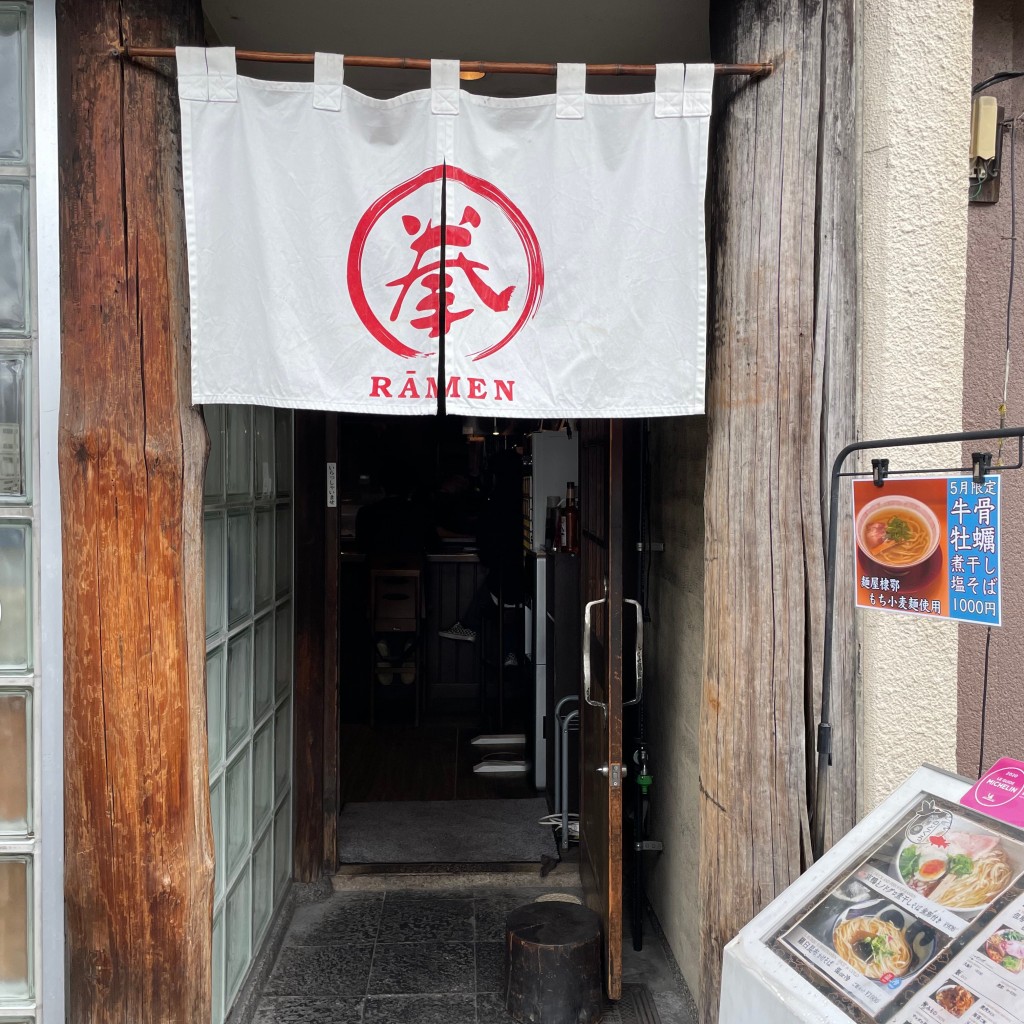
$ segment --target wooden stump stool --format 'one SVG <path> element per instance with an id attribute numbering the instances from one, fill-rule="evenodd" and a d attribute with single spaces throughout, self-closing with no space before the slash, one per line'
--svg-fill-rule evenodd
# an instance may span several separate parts
<path id="1" fill-rule="evenodd" d="M 517 1021 L 532 1024 L 587 1024 L 598 1021 L 602 1012 L 601 923 L 597 914 L 583 906 L 564 902 L 542 901 L 523 906 L 510 913 L 506 922 L 506 1009 Z"/>

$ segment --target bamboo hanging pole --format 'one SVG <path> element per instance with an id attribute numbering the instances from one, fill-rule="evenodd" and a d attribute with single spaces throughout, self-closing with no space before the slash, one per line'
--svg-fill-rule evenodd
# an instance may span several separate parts
<path id="1" fill-rule="evenodd" d="M 491 74 L 515 74 L 556 75 L 556 63 L 535 63 L 488 61 L 460 61 L 460 72 Z M 361 67 L 408 70 L 430 70 L 430 59 L 345 55 L 344 62 L 345 67 Z M 313 53 L 290 53 L 244 50 L 237 50 L 236 60 L 267 63 L 312 64 L 315 59 Z M 656 64 L 587 64 L 587 74 L 603 76 L 653 76 L 656 71 Z M 715 64 L 715 76 L 749 76 L 760 79 L 773 73 L 774 65 L 769 62 L 739 64 Z M 176 52 L 171 48 L 123 46 L 112 49 L 112 56 L 123 59 L 148 58 L 173 58 Z"/>

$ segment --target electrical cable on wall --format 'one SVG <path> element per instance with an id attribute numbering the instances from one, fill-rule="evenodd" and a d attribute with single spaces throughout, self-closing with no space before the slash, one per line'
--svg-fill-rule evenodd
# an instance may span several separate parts
<path id="1" fill-rule="evenodd" d="M 1000 428 L 1005 427 L 1007 418 L 1011 356 L 1012 310 L 1015 278 L 1016 248 L 1016 212 L 1015 145 L 1016 128 L 1021 115 L 1008 121 L 1010 136 L 1010 257 L 1008 291 L 1006 305 L 1004 374 L 1002 399 L 998 408 Z M 992 626 L 986 628 L 980 719 L 978 776 L 983 775 L 986 724 L 989 686 L 989 673 Z M 993 84 L 1023 77 L 1024 72 L 1003 72 L 974 87 L 972 93 Z M 1000 438 L 997 451 L 996 466 L 1002 465 L 1004 439 Z"/>
<path id="2" fill-rule="evenodd" d="M 1016 79 L 1024 77 L 1024 71 L 1002 71 L 978 83 L 972 87 L 972 95 L 976 94 L 984 89 Z"/>
<path id="3" fill-rule="evenodd" d="M 1010 367 L 1012 316 L 1012 306 L 1015 278 L 1016 240 L 1015 152 L 1015 141 L 1017 122 L 1016 118 L 1009 121 L 1010 133 L 1010 257 L 1008 289 L 1006 308 L 1004 377 L 1002 401 L 999 407 L 1000 428 L 1005 427 L 1007 410 Z M 997 465 L 1002 465 L 1002 452 L 1004 440 L 1000 439 L 997 457 Z"/>

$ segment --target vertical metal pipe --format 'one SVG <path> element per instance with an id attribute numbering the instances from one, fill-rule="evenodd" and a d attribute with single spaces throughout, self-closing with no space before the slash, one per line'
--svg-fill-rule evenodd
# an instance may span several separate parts
<path id="1" fill-rule="evenodd" d="M 561 841 L 563 851 L 569 848 L 569 824 L 568 819 L 569 815 L 568 784 L 568 735 L 572 719 L 579 719 L 579 710 L 572 712 L 565 717 L 562 724 L 562 736 L 561 753 L 562 759 L 561 772 L 563 781 L 562 785 L 563 793 Z"/>
<path id="2" fill-rule="evenodd" d="M 826 602 L 824 624 L 824 644 L 820 717 L 817 733 L 817 772 L 815 786 L 815 807 L 812 837 L 812 854 L 814 861 L 821 857 L 824 849 L 825 819 L 827 808 L 827 770 L 831 762 L 831 685 L 834 619 L 835 573 L 840 470 L 851 449 L 847 446 L 833 462 L 830 489 L 830 502 L 826 570 Z"/>

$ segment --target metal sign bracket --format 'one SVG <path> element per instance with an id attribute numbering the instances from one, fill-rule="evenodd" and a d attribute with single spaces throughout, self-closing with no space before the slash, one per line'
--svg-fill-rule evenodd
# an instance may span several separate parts
<path id="1" fill-rule="evenodd" d="M 871 477 L 876 486 L 881 487 L 888 476 L 934 475 L 970 473 L 975 483 L 982 483 L 986 475 L 1024 468 L 1024 427 L 1007 427 L 998 429 L 914 436 L 856 442 L 845 446 L 834 459 L 831 476 L 826 571 L 826 595 L 820 717 L 817 733 L 817 769 L 811 825 L 813 859 L 818 860 L 824 851 L 827 802 L 827 768 L 833 764 L 831 708 L 832 660 L 836 579 L 835 578 L 840 480 L 845 477 Z M 892 470 L 888 458 L 873 458 L 871 471 L 844 471 L 843 467 L 848 457 L 857 452 L 989 440 L 1017 438 L 1018 454 L 1015 464 L 993 466 L 991 452 L 973 452 L 970 465 L 942 468 Z"/>

